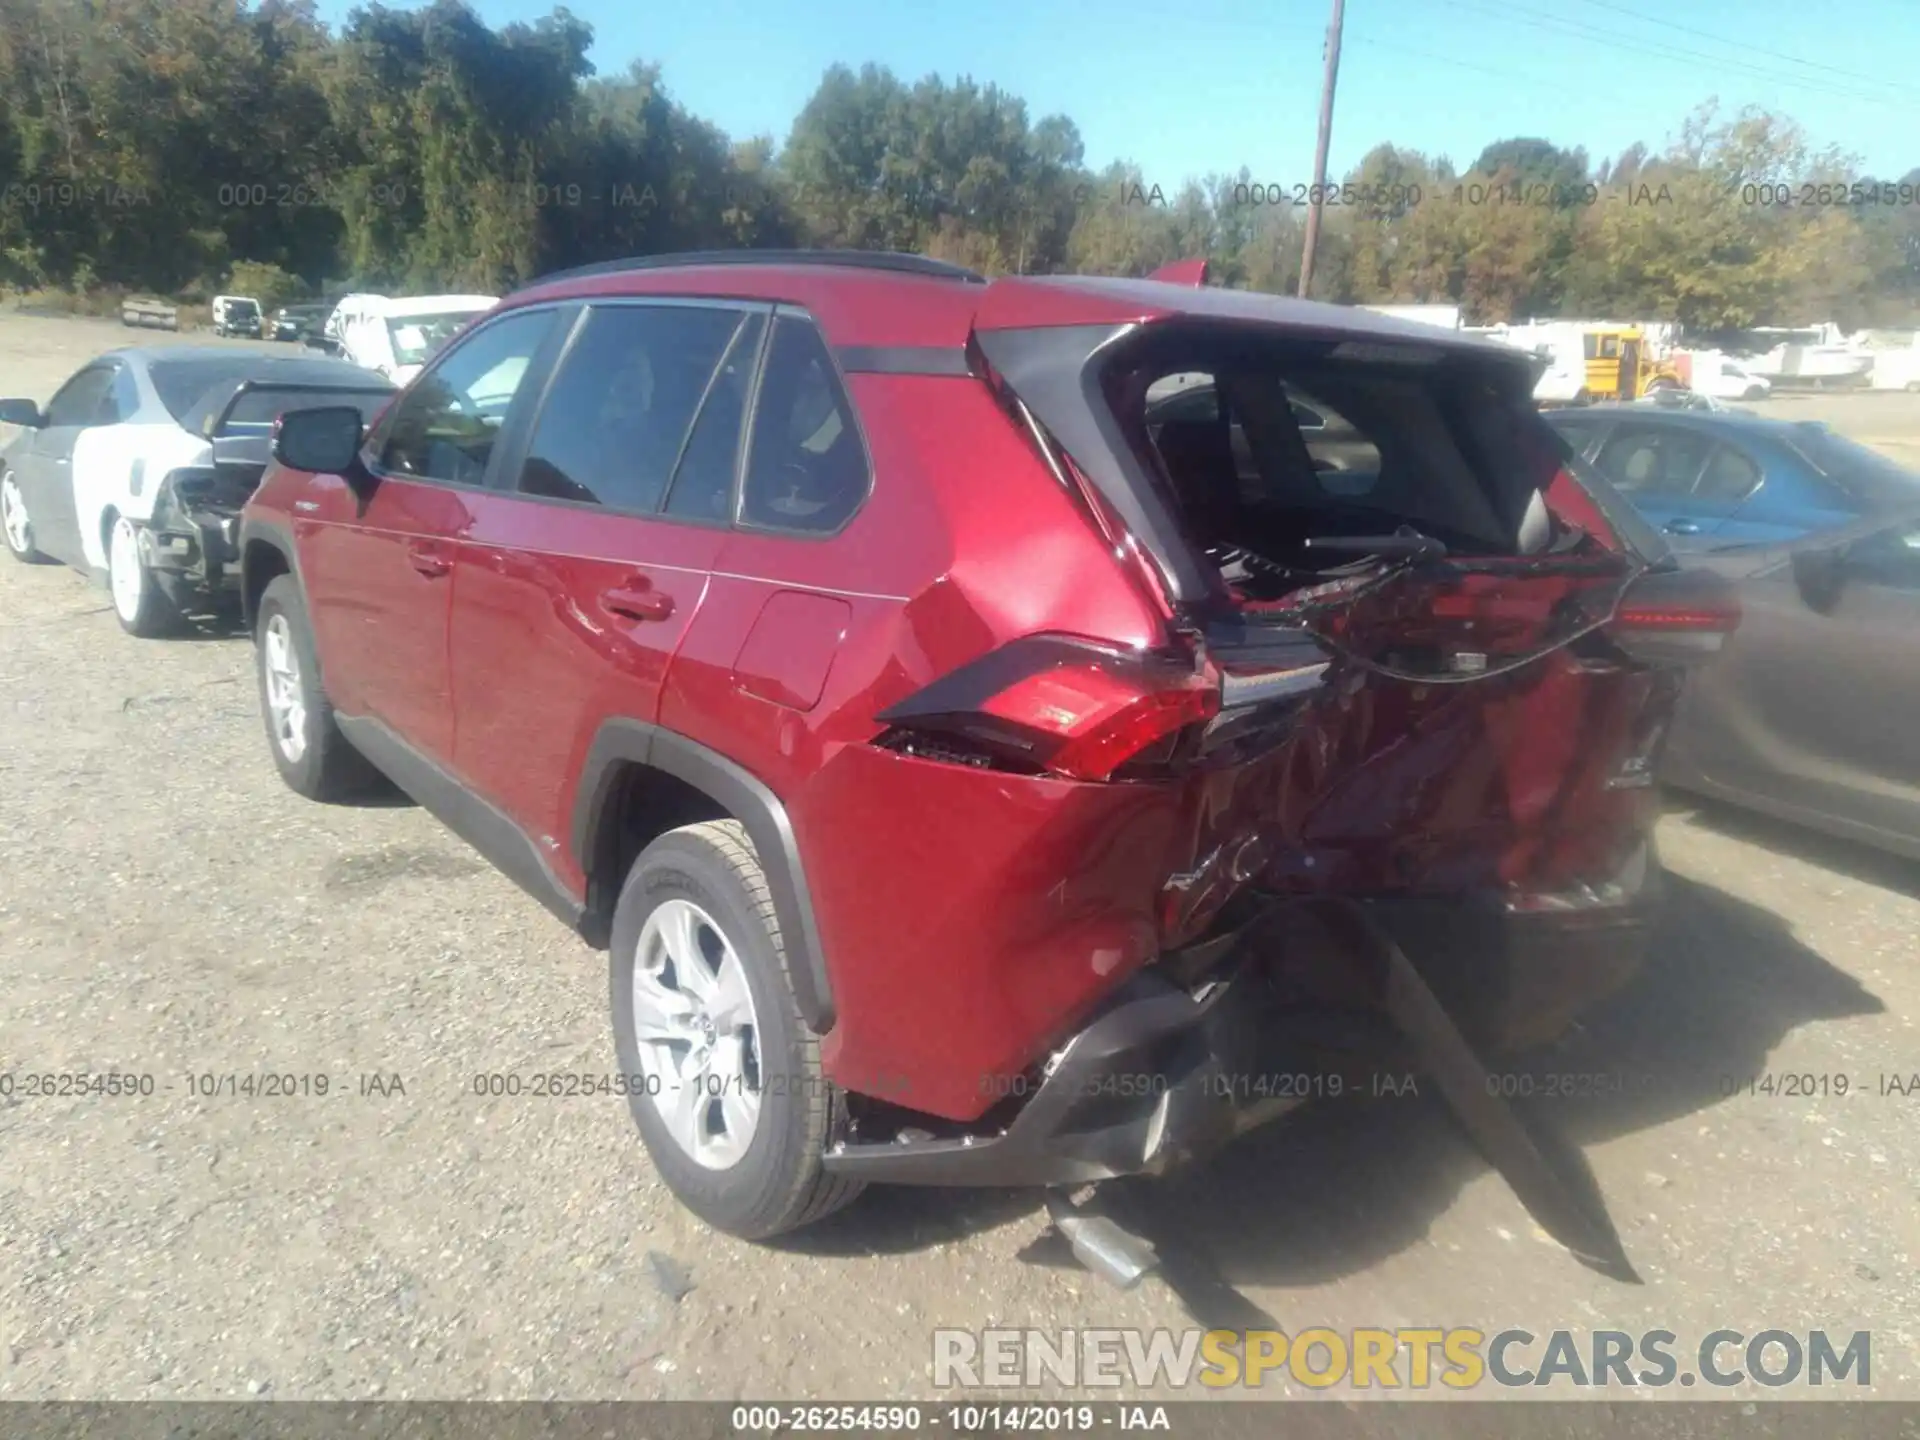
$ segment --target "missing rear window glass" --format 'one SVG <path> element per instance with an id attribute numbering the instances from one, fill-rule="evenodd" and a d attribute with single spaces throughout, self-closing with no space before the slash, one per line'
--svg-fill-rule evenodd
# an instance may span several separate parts
<path id="1" fill-rule="evenodd" d="M 1184 337 L 1109 370 L 1106 396 L 1149 474 L 1168 489 L 1188 538 L 1218 565 L 1229 585 L 1278 594 L 1367 563 L 1370 539 L 1380 555 L 1430 543 L 1437 553 L 1514 557 L 1544 551 L 1570 538 L 1540 498 L 1563 464 L 1563 451 L 1531 406 L 1523 374 L 1470 363 L 1412 364 L 1346 356 L 1324 345 L 1263 343 L 1232 337 Z"/>

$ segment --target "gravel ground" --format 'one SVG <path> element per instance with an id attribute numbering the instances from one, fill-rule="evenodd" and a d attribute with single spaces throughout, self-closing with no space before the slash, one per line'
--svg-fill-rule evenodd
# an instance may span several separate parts
<path id="1" fill-rule="evenodd" d="M 1534 1109 L 1583 1150 L 1645 1284 L 1626 1286 L 1585 1271 L 1543 1236 L 1428 1096 L 1333 1104 L 1247 1140 L 1208 1170 L 1141 1192 L 1177 1274 L 1123 1295 L 1060 1259 L 1032 1195 L 884 1190 L 783 1247 L 751 1247 L 714 1234 L 679 1210 L 653 1175 L 620 1101 L 475 1097 L 474 1075 L 612 1069 L 603 962 L 415 807 L 315 807 L 282 788 L 263 746 L 246 640 L 230 634 L 141 643 L 118 630 L 103 594 L 66 569 L 0 563 L 0 946 L 9 993 L 0 1013 L 0 1071 L 121 1070 L 155 1077 L 151 1096 L 18 1100 L 0 1110 L 0 1398 L 888 1398 L 929 1394 L 930 1329 L 1230 1324 L 1672 1329 L 1686 1346 L 1713 1328 L 1874 1331 L 1873 1396 L 1920 1397 L 1920 1096 L 1881 1095 L 1881 1076 L 1918 1073 L 1920 870 L 1719 810 L 1675 812 L 1662 826 L 1675 895 L 1654 965 L 1534 1072 L 1625 1075 L 1621 1088 Z M 78 362 L 129 337 L 113 324 L 0 316 L 0 392 L 45 398 Z M 1850 408 L 1847 429 L 1919 459 L 1920 403 L 1878 395 L 1775 403 Z M 1722 1078 L 1786 1071 L 1850 1077 L 1847 1098 L 1725 1097 Z M 188 1076 L 327 1076 L 330 1093 L 277 1098 L 198 1094 Z"/>

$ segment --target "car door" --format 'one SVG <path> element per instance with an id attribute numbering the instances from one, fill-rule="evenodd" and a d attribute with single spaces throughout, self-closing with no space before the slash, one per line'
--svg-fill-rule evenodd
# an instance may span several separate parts
<path id="1" fill-rule="evenodd" d="M 580 760 L 601 720 L 609 715 L 654 722 L 668 666 L 704 597 L 716 554 L 727 532 L 742 422 L 770 307 L 721 301 L 606 301 L 585 307 L 556 363 L 509 476 L 474 503 L 472 528 L 459 560 L 451 645 L 459 769 L 472 786 L 534 841 L 546 863 L 576 888 L 585 879 L 562 853 Z"/>
<path id="2" fill-rule="evenodd" d="M 1920 735 L 1910 718 L 1920 711 L 1920 525 L 1908 520 L 1844 545 L 1816 541 L 1777 553 L 1741 583 L 1742 622 L 1726 651 L 1691 679 L 1673 739 L 1684 769 L 1769 807 L 1822 816 L 1868 831 L 1920 840 Z M 1730 558 L 1712 562 L 1717 569 L 1742 563 Z"/>
<path id="3" fill-rule="evenodd" d="M 1677 551 L 1710 543 L 1709 535 L 1734 507 L 1698 498 L 1694 489 L 1716 444 L 1710 433 L 1690 425 L 1622 420 L 1600 446 L 1594 461 L 1595 468 L 1617 488 L 1634 507 L 1665 532 Z"/>
<path id="4" fill-rule="evenodd" d="M 342 477 L 320 476 L 296 505 L 295 530 L 312 622 L 331 699 L 340 713 L 378 721 L 421 755 L 443 767 L 453 762 L 452 694 L 447 644 L 456 554 L 474 525 L 475 505 L 497 460 L 497 443 L 558 320 L 553 309 L 510 311 L 445 353 L 385 412 L 366 445 L 362 460 L 370 476 L 363 500 Z"/>
<path id="5" fill-rule="evenodd" d="M 35 531 L 35 543 L 42 551 L 80 569 L 87 570 L 89 561 L 78 520 L 73 468 L 75 451 L 85 430 L 94 425 L 113 422 L 116 367 L 110 362 L 97 362 L 76 373 L 56 393 L 47 408 L 47 424 L 34 431 L 19 461 L 19 481 Z"/>

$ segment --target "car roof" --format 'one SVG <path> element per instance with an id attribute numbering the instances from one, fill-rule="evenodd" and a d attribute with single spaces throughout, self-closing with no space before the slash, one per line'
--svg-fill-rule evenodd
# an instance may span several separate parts
<path id="1" fill-rule="evenodd" d="M 658 295 L 786 302 L 807 307 L 836 345 L 958 347 L 976 330 L 1081 325 L 1124 325 L 1185 317 L 1271 325 L 1321 337 L 1385 344 L 1419 344 L 1475 354 L 1510 364 L 1531 364 L 1532 356 L 1518 348 L 1359 308 L 1245 291 L 1151 280 L 1074 276 L 1008 276 L 991 279 L 920 256 L 825 251 L 737 252 L 645 257 L 547 276 L 506 297 L 503 308 L 563 300 Z"/>

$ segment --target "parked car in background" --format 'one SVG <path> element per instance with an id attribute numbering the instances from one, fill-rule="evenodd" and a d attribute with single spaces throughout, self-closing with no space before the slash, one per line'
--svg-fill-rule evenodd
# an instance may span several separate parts
<path id="1" fill-rule="evenodd" d="M 498 297 L 474 295 L 442 295 L 398 298 L 370 296 L 356 297 L 351 305 L 343 301 L 339 315 L 338 340 L 342 357 L 404 384 L 417 374 L 422 364 L 463 327 L 495 306 Z"/>
<path id="2" fill-rule="evenodd" d="M 1920 475 L 1818 424 L 1690 412 L 1641 414 L 1639 405 L 1552 414 L 1550 423 L 1631 502 L 1670 533 L 1688 566 L 1734 586 L 1744 618 L 1713 664 L 1692 679 L 1678 708 L 1660 766 L 1661 781 L 1920 859 L 1920 731 L 1910 721 L 1920 710 Z"/>
<path id="3" fill-rule="evenodd" d="M 30 399 L 0 401 L 0 420 L 26 428 L 0 455 L 0 511 L 7 547 L 20 561 L 53 558 L 107 582 L 119 623 L 132 634 L 151 637 L 172 629 L 184 611 L 198 608 L 238 586 L 237 516 L 266 464 L 270 424 L 287 406 L 344 403 L 371 417 L 395 389 L 385 378 L 340 362 L 275 355 L 227 347 L 173 346 L 111 351 L 86 364 L 62 386 L 43 411 Z"/>
<path id="4" fill-rule="evenodd" d="M 214 297 L 211 303 L 212 328 L 215 336 L 258 338 L 262 337 L 262 313 L 258 300 L 248 297 L 220 295 Z"/>
<path id="5" fill-rule="evenodd" d="M 270 326 L 272 339 L 285 342 L 298 342 L 317 332 L 323 324 L 332 307 L 324 304 L 297 304 L 280 308 L 273 313 Z"/>
<path id="6" fill-rule="evenodd" d="M 1548 412 L 1549 423 L 1631 504 L 1666 533 L 1676 549 L 1686 551 L 1731 544 L 1773 543 L 1846 525 L 1883 502 L 1888 471 L 1906 474 L 1878 453 L 1841 437 L 1819 422 L 1782 420 L 1686 408 L 1669 403 L 1637 403 Z"/>
<path id="7" fill-rule="evenodd" d="M 1920 474 L 1888 474 L 1886 503 L 1849 525 L 1807 535 L 1789 543 L 1706 553 L 1689 559 L 1737 585 L 1744 621 L 1716 662 L 1695 678 L 1677 716 L 1662 767 L 1663 782 L 1920 860 L 1920 618 Z"/>
<path id="8" fill-rule="evenodd" d="M 1711 350 L 1682 352 L 1676 359 L 1675 368 L 1688 391 L 1717 400 L 1761 400 L 1771 394 L 1772 381 L 1722 352 Z"/>
<path id="9" fill-rule="evenodd" d="M 1737 618 L 1600 480 L 1583 486 L 1533 406 L 1527 354 L 1330 304 L 1150 280 L 981 276 L 914 256 L 738 252 L 591 266 L 515 294 L 440 352 L 369 431 L 357 410 L 327 406 L 284 416 L 271 469 L 242 516 L 242 554 L 270 757 L 297 793 L 334 798 L 383 771 L 609 955 L 619 1088 L 665 1183 L 701 1217 L 741 1236 L 768 1237 L 837 1209 L 865 1183 L 1073 1184 L 1183 1164 L 1299 1102 L 1220 1079 L 1294 1071 L 1338 1014 L 1381 1013 L 1407 986 L 1488 1051 L 1544 1039 L 1635 972 L 1657 887 L 1651 757 L 1688 665 L 1707 654 Z"/>

